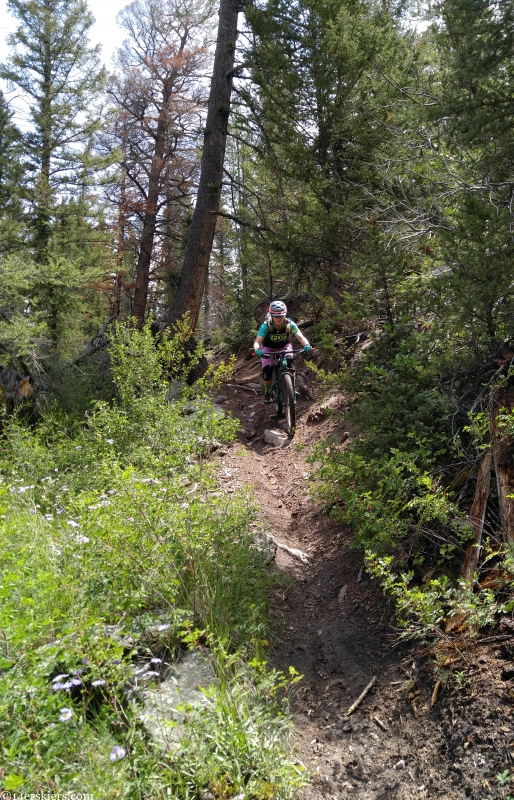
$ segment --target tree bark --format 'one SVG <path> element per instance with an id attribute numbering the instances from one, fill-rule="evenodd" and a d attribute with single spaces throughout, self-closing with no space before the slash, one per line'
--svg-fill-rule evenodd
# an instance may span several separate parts
<path id="1" fill-rule="evenodd" d="M 485 452 L 478 471 L 474 498 L 471 510 L 470 517 L 472 528 L 474 535 L 474 540 L 467 547 L 465 556 L 461 571 L 461 576 L 468 584 L 472 583 L 474 575 L 477 569 L 479 554 L 481 546 L 483 529 L 486 509 L 490 488 L 492 460 L 492 449 L 489 447 Z"/>
<path id="2" fill-rule="evenodd" d="M 153 155 L 148 185 L 148 192 L 145 211 L 136 272 L 133 313 L 140 326 L 144 323 L 146 309 L 148 298 L 148 293 L 150 269 L 157 218 L 157 208 L 159 200 L 161 175 L 165 164 L 166 126 L 166 117 L 168 97 L 165 92 L 157 127 L 154 156 Z"/>
<path id="3" fill-rule="evenodd" d="M 225 153 L 233 78 L 238 14 L 241 9 L 240 0 L 220 0 L 219 24 L 205 130 L 200 179 L 196 203 L 187 241 L 182 269 L 172 307 L 166 323 L 170 326 L 188 312 L 192 330 L 196 326 L 201 307 L 208 271 L 221 195 L 223 168 Z"/>
<path id="4" fill-rule="evenodd" d="M 505 540 L 514 540 L 514 470 L 513 443 L 511 439 L 501 427 L 499 417 L 500 413 L 510 413 L 514 407 L 514 387 L 508 386 L 497 389 L 492 399 L 489 412 L 492 447 L 497 484 L 502 532 Z"/>

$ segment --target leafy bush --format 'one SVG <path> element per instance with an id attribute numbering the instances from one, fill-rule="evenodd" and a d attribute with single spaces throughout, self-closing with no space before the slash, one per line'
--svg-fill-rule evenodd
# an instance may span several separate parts
<path id="1" fill-rule="evenodd" d="M 398 623 L 404 638 L 416 638 L 423 639 L 444 638 L 444 619 L 458 614 L 465 621 L 468 635 L 476 635 L 484 626 L 493 624 L 499 612 L 503 610 L 503 605 L 495 602 L 494 592 L 486 588 L 474 594 L 473 588 L 464 581 L 459 581 L 456 586 L 446 575 L 431 579 L 421 586 L 413 581 L 413 573 L 399 573 L 394 570 L 392 557 L 378 557 L 376 553 L 367 552 L 366 557 L 366 564 L 369 571 L 380 579 L 384 590 L 395 599 Z"/>
<path id="2" fill-rule="evenodd" d="M 374 459 L 366 458 L 356 449 L 341 450 L 333 445 L 329 449 L 321 445 L 311 457 L 322 462 L 316 474 L 319 480 L 318 493 L 334 511 L 352 526 L 354 534 L 354 544 L 384 553 L 403 543 L 415 563 L 423 563 L 425 551 L 431 550 L 432 557 L 448 560 L 459 546 L 469 538 L 470 532 L 442 484 L 419 466 L 416 457 L 394 448 L 389 456 Z"/>

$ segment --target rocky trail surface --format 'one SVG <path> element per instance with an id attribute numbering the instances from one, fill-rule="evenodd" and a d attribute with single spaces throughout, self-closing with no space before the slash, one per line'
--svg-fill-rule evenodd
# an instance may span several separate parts
<path id="1" fill-rule="evenodd" d="M 280 428 L 280 422 L 269 418 L 274 407 L 263 404 L 258 363 L 241 361 L 237 364 L 235 376 L 223 389 L 218 402 L 242 421 L 238 445 L 221 450 L 219 476 L 228 492 L 245 485 L 251 488 L 260 510 L 260 528 L 272 535 L 275 565 L 289 577 L 285 589 L 274 601 L 281 634 L 270 650 L 270 663 L 286 671 L 291 664 L 304 676 L 292 704 L 295 724 L 293 746 L 298 758 L 312 776 L 312 783 L 299 795 L 305 800 L 360 798 L 364 800 L 409 800 L 440 798 L 444 800 L 514 798 L 513 764 L 514 760 L 514 668 L 511 660 L 512 632 L 498 629 L 479 643 L 452 641 L 440 650 L 439 657 L 449 670 L 433 674 L 434 653 L 426 654 L 421 647 L 398 642 L 392 609 L 376 582 L 364 572 L 362 552 L 351 547 L 351 532 L 325 512 L 311 496 L 314 465 L 306 460 L 314 444 L 327 437 L 344 448 L 353 431 L 345 419 L 346 399 L 337 394 L 320 399 L 298 398 L 296 435 L 285 447 L 275 447 L 262 441 L 265 428 Z M 346 712 L 374 677 L 375 685 L 350 717 Z"/>

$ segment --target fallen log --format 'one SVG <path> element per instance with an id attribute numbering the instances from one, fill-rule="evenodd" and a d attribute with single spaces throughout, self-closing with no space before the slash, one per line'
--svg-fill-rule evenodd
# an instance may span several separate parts
<path id="1" fill-rule="evenodd" d="M 253 394 L 253 395 L 257 395 L 258 393 L 256 389 L 251 388 L 251 387 L 240 384 L 225 384 L 225 386 L 229 388 L 240 389 L 244 391 L 246 391 Z"/>

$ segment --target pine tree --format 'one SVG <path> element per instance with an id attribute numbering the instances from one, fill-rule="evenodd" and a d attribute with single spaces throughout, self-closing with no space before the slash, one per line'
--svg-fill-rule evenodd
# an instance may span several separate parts
<path id="1" fill-rule="evenodd" d="M 199 123 L 206 101 L 206 94 L 202 79 L 210 59 L 209 49 L 212 36 L 212 7 L 202 0 L 166 0 L 163 4 L 151 0 L 136 0 L 121 12 L 119 19 L 128 36 L 117 55 L 117 73 L 110 78 L 108 91 L 118 108 L 110 134 L 123 153 L 122 169 L 126 180 L 124 193 L 125 221 L 138 228 L 138 250 L 135 268 L 133 314 L 142 325 L 147 309 L 149 286 L 169 269 L 174 241 L 180 238 L 179 227 L 197 178 L 197 152 Z"/>
<path id="2" fill-rule="evenodd" d="M 52 235 L 54 204 L 65 196 L 76 193 L 83 187 L 85 174 L 99 164 L 90 147 L 91 138 L 100 124 L 99 98 L 104 84 L 104 72 L 99 63 L 99 46 L 90 47 L 87 34 L 94 21 L 85 0 L 9 0 L 8 7 L 21 24 L 8 40 L 12 55 L 0 66 L 0 76 L 26 98 L 30 111 L 31 130 L 24 136 L 24 148 L 33 176 L 29 194 L 32 210 L 33 243 L 36 260 L 43 261 L 47 258 Z"/>
<path id="3" fill-rule="evenodd" d="M 22 137 L 20 132 L 12 121 L 12 113 L 9 109 L 2 92 L 0 90 L 0 256 L 10 251 L 14 248 L 19 248 L 22 240 L 21 220 L 22 216 L 22 187 L 25 171 L 23 160 Z"/>

